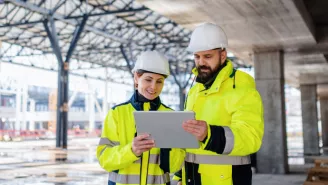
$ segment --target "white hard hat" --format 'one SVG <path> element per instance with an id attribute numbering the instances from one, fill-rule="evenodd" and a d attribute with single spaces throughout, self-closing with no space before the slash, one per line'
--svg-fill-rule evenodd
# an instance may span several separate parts
<path id="1" fill-rule="evenodd" d="M 162 54 L 156 51 L 144 51 L 146 52 L 142 52 L 139 56 L 132 71 L 133 73 L 139 70 L 143 70 L 146 71 L 160 74 L 168 76 L 170 75 L 169 63 L 167 58 Z"/>
<path id="2" fill-rule="evenodd" d="M 196 27 L 191 36 L 190 42 L 188 47 L 187 50 L 194 53 L 196 52 L 209 50 L 219 48 L 227 48 L 228 46 L 227 36 L 226 35 L 222 28 L 214 24 L 210 23 L 205 23 Z"/>

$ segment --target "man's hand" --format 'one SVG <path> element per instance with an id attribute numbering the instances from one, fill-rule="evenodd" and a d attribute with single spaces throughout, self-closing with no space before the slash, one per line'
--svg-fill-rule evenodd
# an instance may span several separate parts
<path id="1" fill-rule="evenodd" d="M 148 151 L 152 148 L 155 147 L 155 143 L 154 140 L 146 139 L 151 135 L 147 134 L 141 134 L 143 135 L 138 135 L 138 136 L 134 138 L 132 145 L 132 152 L 138 157 L 144 152 Z"/>
<path id="2" fill-rule="evenodd" d="M 182 185 L 182 182 L 180 181 L 176 184 L 178 185 Z"/>
<path id="3" fill-rule="evenodd" d="M 207 125 L 208 124 L 204 121 L 196 120 L 188 120 L 184 122 L 183 122 L 182 126 L 184 130 L 194 135 L 199 141 L 203 141 L 206 138 L 208 130 Z"/>

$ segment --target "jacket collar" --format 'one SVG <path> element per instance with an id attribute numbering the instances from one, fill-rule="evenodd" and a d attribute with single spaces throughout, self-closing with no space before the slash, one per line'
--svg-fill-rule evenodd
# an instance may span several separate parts
<path id="1" fill-rule="evenodd" d="M 216 77 L 213 83 L 209 88 L 210 89 L 205 89 L 204 85 L 200 83 L 198 83 L 197 82 L 199 91 L 209 90 L 208 91 L 208 93 L 217 92 L 219 91 L 221 85 L 225 80 L 229 78 L 230 75 L 233 71 L 233 66 L 232 62 L 228 59 L 227 58 L 226 65 L 227 66 L 223 67 L 223 68 Z M 196 77 L 198 75 L 197 68 L 194 68 L 192 71 Z"/>
<path id="2" fill-rule="evenodd" d="M 153 100 L 149 100 L 143 96 L 136 90 L 135 91 L 130 100 L 131 103 L 134 108 L 138 111 L 142 111 L 144 106 L 143 107 L 144 103 L 149 103 L 150 105 L 150 111 L 157 110 L 158 110 L 161 104 L 161 101 L 159 97 L 158 97 Z"/>

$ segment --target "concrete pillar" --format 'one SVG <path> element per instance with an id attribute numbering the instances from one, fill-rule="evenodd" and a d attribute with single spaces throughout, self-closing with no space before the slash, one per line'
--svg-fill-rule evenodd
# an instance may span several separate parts
<path id="1" fill-rule="evenodd" d="M 0 55 L 1 57 L 3 53 L 2 52 L 2 41 L 0 39 Z M 1 71 L 1 59 L 0 61 L 0 73 Z"/>
<path id="2" fill-rule="evenodd" d="M 39 130 L 41 130 L 45 129 L 43 125 L 43 122 L 37 122 Z"/>
<path id="3" fill-rule="evenodd" d="M 95 127 L 95 101 L 93 93 L 90 92 L 89 95 L 89 132 L 93 132 Z"/>
<path id="4" fill-rule="evenodd" d="M 317 86 L 315 85 L 300 85 L 301 95 L 302 120 L 303 126 L 303 132 L 304 154 L 305 156 L 320 155 L 319 145 L 318 124 L 317 103 Z M 314 160 L 307 160 L 306 158 L 305 163 L 311 162 Z"/>
<path id="5" fill-rule="evenodd" d="M 28 93 L 28 86 L 27 84 L 23 84 L 22 99 L 22 122 L 21 129 L 23 130 L 27 130 L 27 124 L 26 120 L 27 122 L 26 117 L 27 109 Z"/>
<path id="6" fill-rule="evenodd" d="M 107 77 L 108 73 L 108 69 L 106 67 L 105 70 L 105 78 L 106 76 L 104 84 L 105 88 L 104 86 L 104 90 L 103 105 L 102 103 L 103 109 L 102 107 L 103 113 L 103 118 L 105 118 L 108 112 L 108 87 L 109 89 L 108 85 L 108 81 Z"/>
<path id="7" fill-rule="evenodd" d="M 265 127 L 262 145 L 260 151 L 256 154 L 257 166 L 257 171 L 260 173 L 284 174 L 288 172 L 287 144 L 286 139 L 286 121 L 285 108 L 284 85 L 284 76 L 283 53 L 279 51 L 274 52 L 268 52 L 256 53 L 254 54 L 255 76 L 257 88 L 262 98 L 264 109 L 264 117 Z"/>
<path id="8" fill-rule="evenodd" d="M 85 97 L 85 102 L 84 100 L 85 108 L 85 112 L 88 112 L 89 110 L 89 96 L 86 92 Z"/>
<path id="9" fill-rule="evenodd" d="M 95 112 L 100 112 L 98 113 L 102 112 L 102 108 L 99 103 L 95 93 L 91 94 L 93 95 L 94 101 L 96 108 L 97 111 Z"/>
<path id="10" fill-rule="evenodd" d="M 30 131 L 34 131 L 35 129 L 35 123 L 34 119 L 35 115 L 35 101 L 31 99 L 30 100 L 30 114 L 31 114 L 29 122 L 29 129 Z"/>
<path id="11" fill-rule="evenodd" d="M 71 108 L 72 105 L 75 100 L 76 97 L 78 92 L 76 91 L 74 91 L 68 102 L 68 108 Z"/>
<path id="12" fill-rule="evenodd" d="M 324 155 L 328 155 L 328 95 L 324 97 L 320 97 L 320 103 L 321 119 L 322 133 L 321 131 L 322 136 L 323 152 Z"/>
<path id="13" fill-rule="evenodd" d="M 21 98 L 22 98 L 21 93 L 22 95 L 21 91 L 21 88 L 19 87 L 17 87 L 16 94 L 16 115 L 15 126 L 15 130 L 18 131 L 21 129 L 21 103 L 22 103 Z"/>
<path id="14" fill-rule="evenodd" d="M 108 88 L 107 90 L 108 86 L 106 84 L 105 86 L 105 90 L 106 88 L 105 93 L 103 99 L 102 110 L 103 114 L 103 118 L 105 118 L 108 112 Z"/>

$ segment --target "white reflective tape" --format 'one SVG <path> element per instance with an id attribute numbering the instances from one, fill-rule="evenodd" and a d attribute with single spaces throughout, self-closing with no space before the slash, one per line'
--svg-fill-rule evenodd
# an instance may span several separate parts
<path id="1" fill-rule="evenodd" d="M 152 164 L 159 164 L 160 162 L 160 158 L 159 154 L 150 154 L 149 159 L 149 163 Z M 139 159 L 134 162 L 135 163 L 140 163 L 141 161 L 140 157 Z"/>
<path id="2" fill-rule="evenodd" d="M 119 174 L 115 172 L 111 172 L 110 171 L 108 180 L 116 183 L 125 184 L 140 184 L 140 175 L 130 174 Z M 162 175 L 148 175 L 147 180 L 147 184 L 165 184 L 170 181 L 170 177 L 169 173 L 166 173 Z"/>
<path id="3" fill-rule="evenodd" d="M 235 156 L 217 155 L 206 155 L 198 154 L 186 153 L 185 161 L 187 162 L 201 164 L 214 164 L 221 165 L 219 164 L 226 165 L 224 164 L 235 165 L 243 165 L 250 164 L 251 162 L 250 156 Z"/>
<path id="4" fill-rule="evenodd" d="M 111 147 L 120 145 L 120 142 L 116 141 L 109 140 L 108 138 L 100 138 L 99 144 L 97 145 L 107 145 L 111 146 Z"/>
<path id="5" fill-rule="evenodd" d="M 170 184 L 172 185 L 176 185 L 180 182 L 177 180 L 172 180 Z"/>
<path id="6" fill-rule="evenodd" d="M 222 154 L 230 154 L 234 147 L 234 136 L 230 128 L 228 127 L 223 127 L 225 132 L 226 143 L 225 146 L 224 150 Z"/>
<path id="7" fill-rule="evenodd" d="M 99 158 L 101 156 L 107 147 L 106 145 L 101 151 L 99 155 Z"/>

